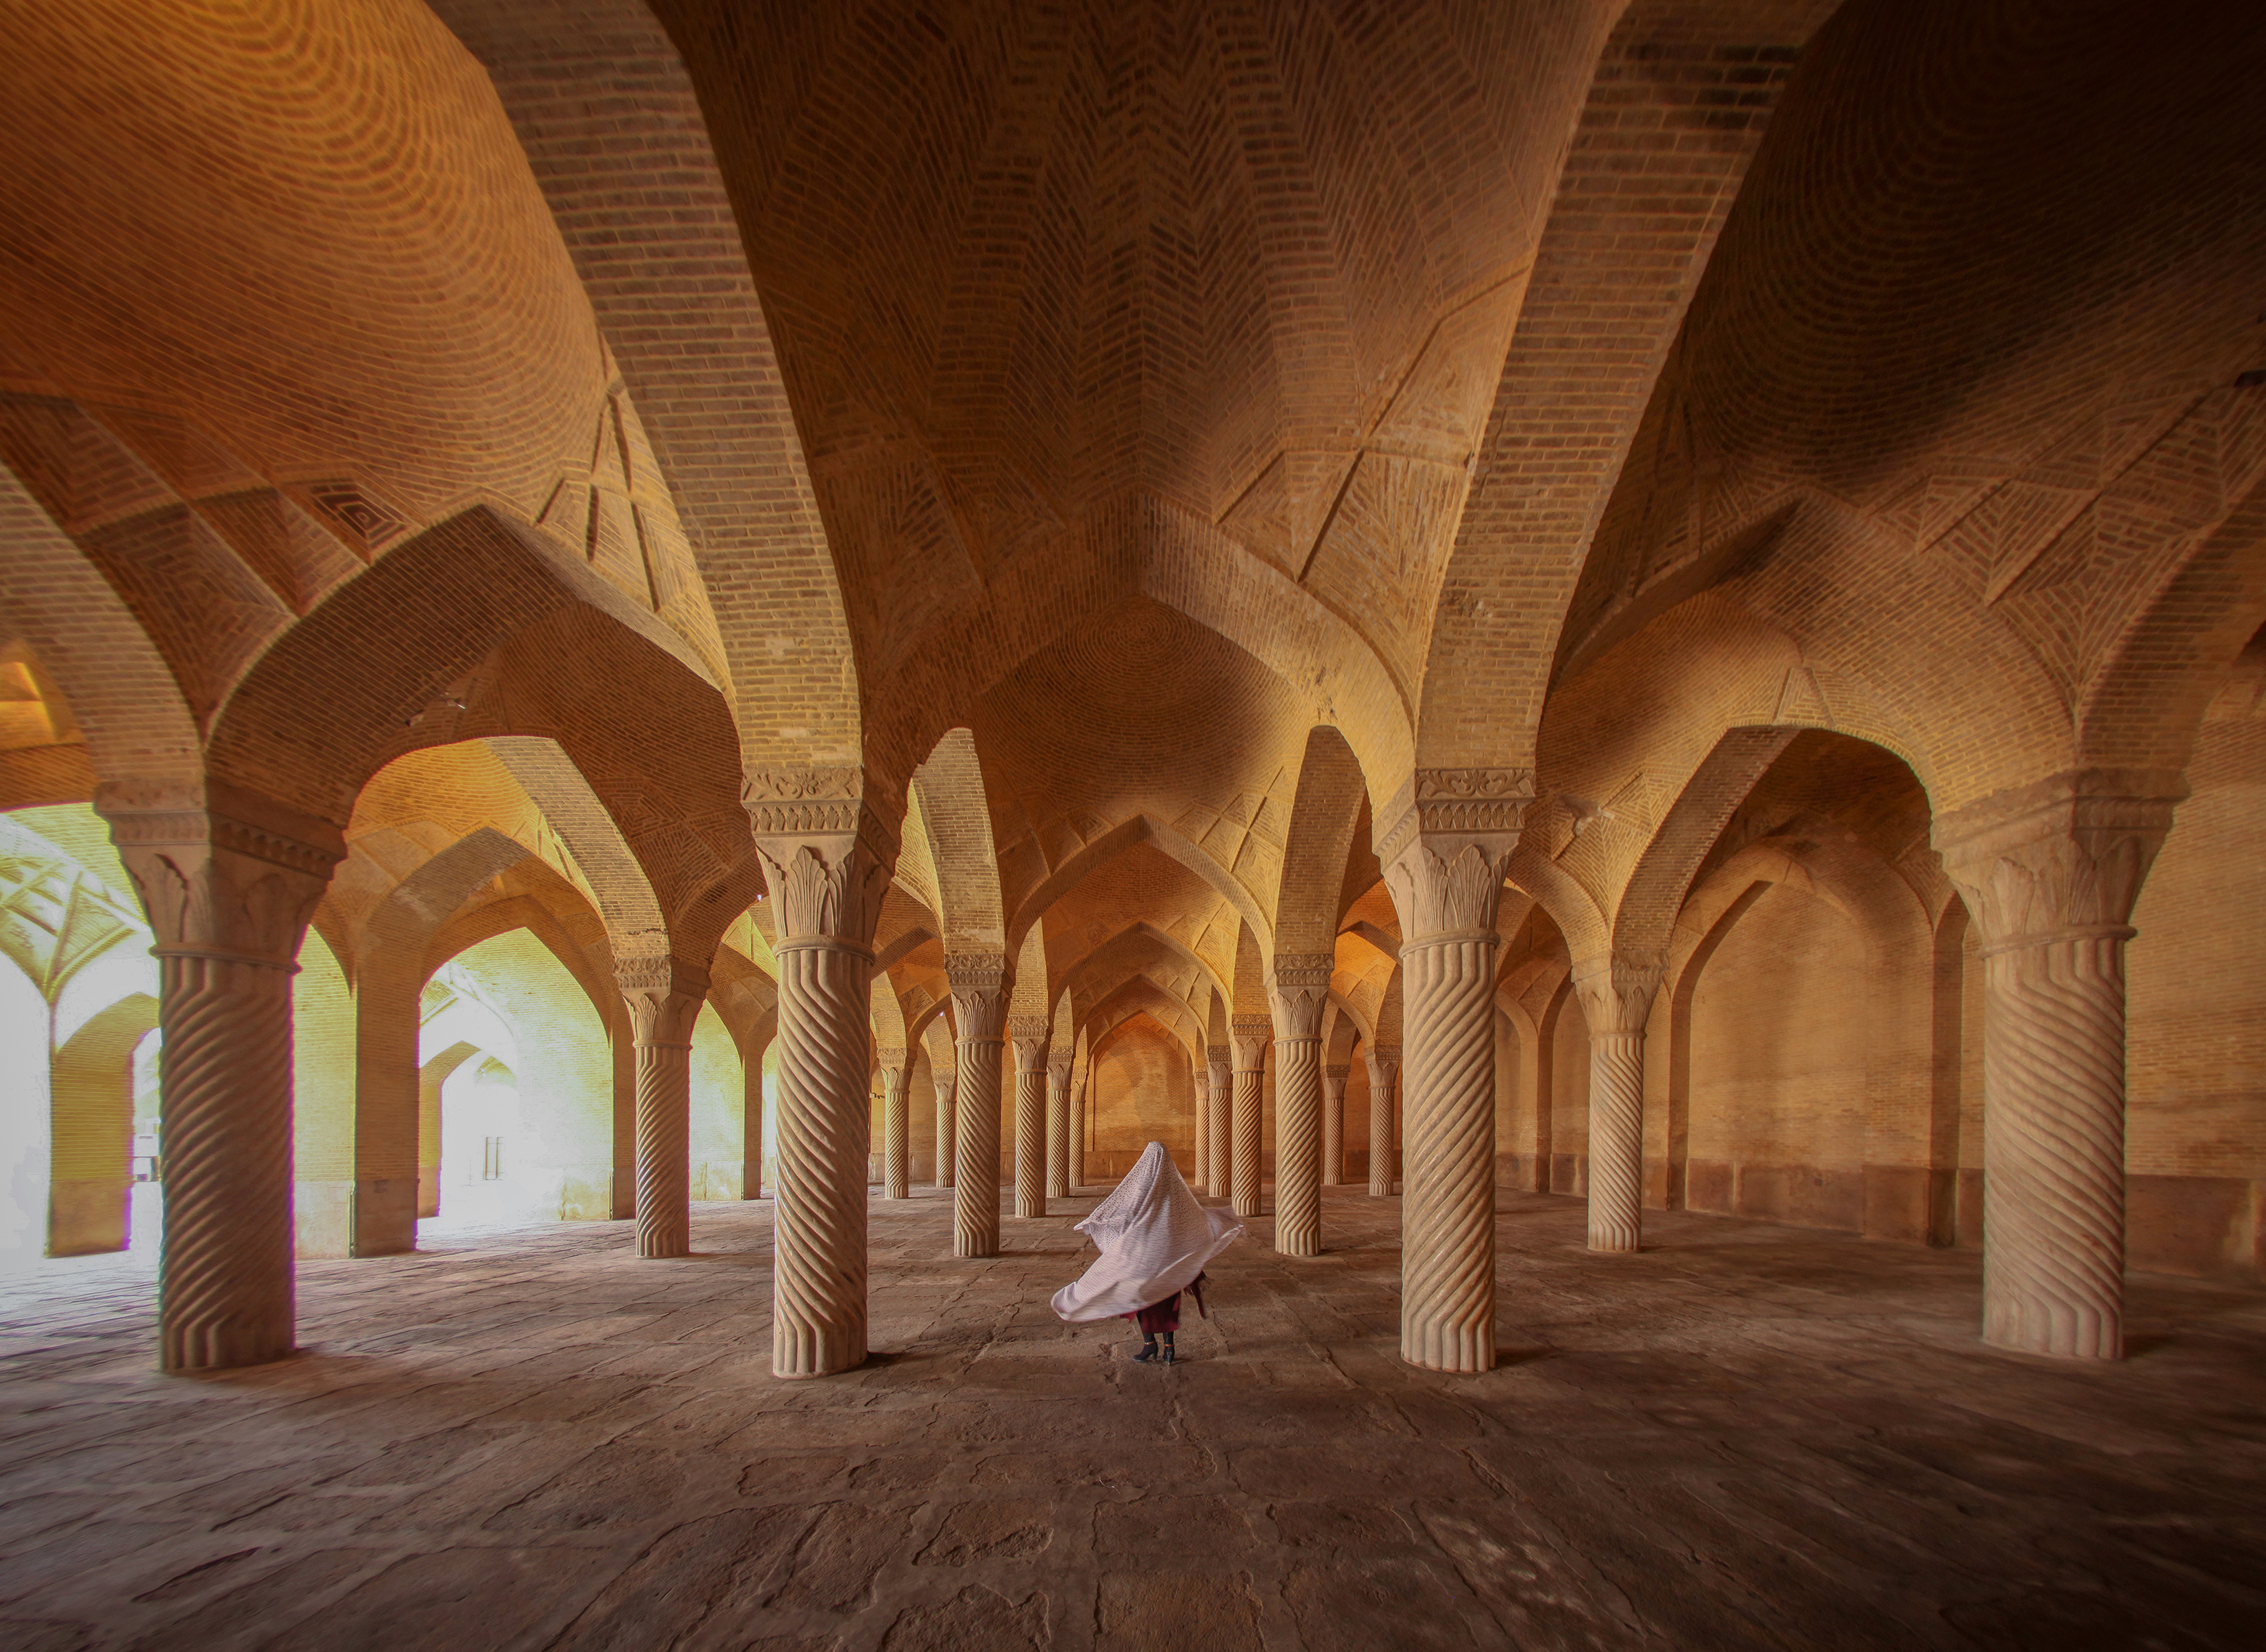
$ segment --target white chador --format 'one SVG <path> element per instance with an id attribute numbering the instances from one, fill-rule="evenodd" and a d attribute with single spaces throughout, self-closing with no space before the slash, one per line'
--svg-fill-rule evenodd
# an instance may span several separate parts
<path id="1" fill-rule="evenodd" d="M 1077 1228 L 1092 1238 L 1101 1254 L 1080 1279 L 1055 1293 L 1051 1306 L 1066 1321 L 1088 1321 L 1129 1314 L 1188 1287 L 1211 1259 L 1243 1235 L 1243 1226 L 1226 1210 L 1204 1209 L 1191 1192 L 1162 1143 L 1151 1142 L 1131 1171 Z"/>

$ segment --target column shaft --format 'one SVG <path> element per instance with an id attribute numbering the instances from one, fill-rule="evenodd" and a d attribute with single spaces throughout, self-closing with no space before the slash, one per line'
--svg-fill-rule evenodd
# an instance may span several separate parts
<path id="1" fill-rule="evenodd" d="M 1324 1067 L 1322 1083 L 1322 1158 L 1321 1180 L 1324 1186 L 1337 1186 L 1344 1184 L 1344 1094 L 1349 1073 L 1347 1067 L 1333 1065 Z"/>
<path id="2" fill-rule="evenodd" d="M 1279 1254 L 1310 1257 L 1321 1251 L 1320 1221 L 1322 1076 L 1321 1024 L 1334 963 L 1332 954 L 1282 954 L 1276 955 L 1268 978 L 1276 1060 L 1275 1250 Z"/>
<path id="3" fill-rule="evenodd" d="M 1214 1197 L 1231 1197 L 1232 1190 L 1232 1055 L 1229 1046 L 1213 1046 L 1207 1049 L 1207 1127 L 1210 1138 L 1210 1180 L 1207 1190 Z"/>
<path id="4" fill-rule="evenodd" d="M 1394 1090 L 1400 1069 L 1400 1051 L 1371 1052 L 1367 1059 L 1370 1085 L 1368 1192 L 1371 1197 L 1392 1197 L 1396 1179 Z"/>
<path id="5" fill-rule="evenodd" d="M 2111 1359 L 2120 1357 L 2124 1241 L 2124 937 L 2105 934 L 2016 947 L 1987 954 L 1985 964 L 1985 1206 L 1984 1340 L 1998 1346 L 2042 1354 Z"/>
<path id="6" fill-rule="evenodd" d="M 1411 941 L 1402 952 L 1408 1077 L 1403 1227 L 1402 1355 L 1408 1362 L 1426 1368 L 1466 1372 L 1490 1370 L 1494 1362 L 1495 1224 L 1493 1188 L 1494 1127 L 1492 996 L 1495 938 L 1489 933 Z"/>
<path id="7" fill-rule="evenodd" d="M 960 1037 L 957 1057 L 954 1254 L 970 1258 L 997 1256 L 999 1245 L 1001 1083 L 1008 968 L 1005 956 L 977 954 L 947 960 Z"/>
<path id="8" fill-rule="evenodd" d="M 1012 1046 L 1016 1067 L 1015 1093 L 1015 1214 L 1020 1219 L 1046 1216 L 1047 1147 L 1046 1140 L 1048 1028 L 1042 1020 L 1036 1030 L 1013 1029 Z"/>
<path id="9" fill-rule="evenodd" d="M 1521 771 L 1420 771 L 1412 777 L 1409 809 L 1380 839 L 1379 852 L 1405 936 L 1400 955 L 1407 1085 L 1404 1098 L 1402 1357 L 1414 1365 L 1453 1372 L 1485 1372 L 1495 1363 L 1495 918 L 1505 872 L 1531 793 L 1531 776 Z M 1372 1190 L 1388 1170 L 1389 1122 L 1372 1148 Z"/>
<path id="10" fill-rule="evenodd" d="M 1641 1248 L 1642 1223 L 1644 1041 L 1652 1005 L 1666 968 L 1664 957 L 1640 950 L 1619 949 L 1575 964 L 1575 986 L 1591 1038 L 1588 1134 L 1588 1244 L 1600 1253 L 1634 1253 Z"/>
<path id="11" fill-rule="evenodd" d="M 293 1349 L 295 1325 L 292 1209 L 292 1034 L 290 966 L 159 947 L 162 1100 L 166 1202 L 159 1290 L 161 1368 L 176 1372 L 251 1365 L 281 1358 Z"/>
<path id="12" fill-rule="evenodd" d="M 637 1043 L 637 1171 L 636 1254 L 647 1258 L 683 1257 L 689 1254 L 690 1045 L 640 1042 Z"/>
<path id="13" fill-rule="evenodd" d="M 1074 1085 L 1071 1100 L 1071 1115 L 1069 1139 L 1069 1179 L 1072 1191 L 1087 1185 L 1085 1174 L 1085 1157 L 1089 1104 L 1085 1085 Z"/>
<path id="14" fill-rule="evenodd" d="M 948 1070 L 936 1078 L 935 1154 L 935 1187 L 941 1190 L 954 1187 L 956 1070 Z"/>
<path id="15" fill-rule="evenodd" d="M 910 1121 L 906 1091 L 907 1070 L 903 1064 L 884 1065 L 881 1069 L 884 1094 L 884 1198 L 899 1201 L 909 1197 L 910 1173 Z"/>
<path id="16" fill-rule="evenodd" d="M 337 828 L 216 780 L 191 783 L 106 781 L 95 799 L 149 916 L 159 961 L 163 1146 L 167 1166 L 158 1306 L 160 1368 L 173 1372 L 264 1363 L 290 1353 L 294 1341 L 292 975 L 307 925 L 345 848 Z"/>
<path id="17" fill-rule="evenodd" d="M 1274 1249 L 1280 1254 L 1300 1256 L 1318 1255 L 1321 1249 L 1319 1193 L 1320 1175 L 1321 1048 L 1319 1039 L 1296 1038 L 1276 1042 L 1276 1132 Z"/>
<path id="18" fill-rule="evenodd" d="M 1593 1031 L 1591 1042 L 1589 1129 L 1588 1245 L 1599 1252 L 1632 1253 L 1641 1249 L 1641 1223 L 1644 1035 L 1641 1031 Z"/>
<path id="19" fill-rule="evenodd" d="M 681 1258 L 689 1254 L 691 1034 L 709 983 L 705 972 L 669 956 L 618 959 L 616 975 L 629 1012 L 633 1031 L 636 1254 L 647 1258 Z"/>
<path id="20" fill-rule="evenodd" d="M 1231 1186 L 1232 1206 L 1238 1217 L 1254 1217 L 1261 1213 L 1262 1112 L 1264 1061 L 1272 1029 L 1271 1019 L 1264 1016 L 1237 1016 L 1232 1025 L 1234 1065 L 1232 1072 L 1231 1151 L 1232 1157 Z"/>
<path id="21" fill-rule="evenodd" d="M 813 938 L 777 944 L 779 968 L 774 1300 L 774 1372 L 783 1378 L 831 1374 L 859 1365 L 866 1355 L 867 1184 L 871 1122 L 868 1082 L 870 951 L 834 939 Z"/>
<path id="22" fill-rule="evenodd" d="M 1071 1067 L 1067 1060 L 1051 1060 L 1048 1069 L 1048 1112 L 1047 1132 L 1048 1155 L 1047 1196 L 1051 1199 L 1066 1199 L 1071 1194 Z"/>
<path id="23" fill-rule="evenodd" d="M 2124 1222 L 2125 947 L 2133 905 L 2183 789 L 2176 773 L 2081 770 L 1997 794 L 1938 818 L 1933 831 L 1945 864 L 1984 939 L 1984 1341 L 2009 1349 L 2069 1357 L 2121 1358 Z"/>

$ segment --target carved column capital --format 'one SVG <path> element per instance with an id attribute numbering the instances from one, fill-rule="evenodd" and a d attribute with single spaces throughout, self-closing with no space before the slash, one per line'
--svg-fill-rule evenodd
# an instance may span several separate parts
<path id="1" fill-rule="evenodd" d="M 1666 956 L 1661 952 L 1616 951 L 1577 961 L 1572 968 L 1573 981 L 1591 1037 L 1623 1033 L 1641 1033 L 1646 1027 L 1656 997 L 1666 974 Z"/>
<path id="2" fill-rule="evenodd" d="M 1337 1064 L 1326 1065 L 1323 1070 L 1324 1085 L 1333 1087 L 1341 1093 L 1350 1078 L 1350 1064 Z"/>
<path id="3" fill-rule="evenodd" d="M 1050 1085 L 1067 1093 L 1071 1078 L 1074 1064 L 1072 1055 L 1056 1050 L 1050 1052 L 1046 1064 Z"/>
<path id="4" fill-rule="evenodd" d="M 1232 1018 L 1231 1040 L 1233 1055 L 1233 1070 L 1238 1072 L 1256 1072 L 1263 1070 L 1267 1049 L 1274 1035 L 1273 1017 L 1265 1015 L 1239 1015 Z"/>
<path id="5" fill-rule="evenodd" d="M 103 784 L 94 800 L 149 915 L 159 956 L 193 955 L 295 971 L 297 946 L 346 847 L 339 828 L 227 783 L 210 779 L 198 786 L 129 782 Z"/>
<path id="6" fill-rule="evenodd" d="M 1937 817 L 1933 834 L 1944 866 L 1983 934 L 1986 952 L 2035 947 L 2062 939 L 2130 939 L 2129 920 L 2142 882 L 2172 823 L 2174 808 L 2186 794 L 2178 776 L 2158 771 L 2085 770 L 1995 794 Z"/>
<path id="7" fill-rule="evenodd" d="M 1531 772 L 1524 770 L 1418 770 L 1381 812 L 1377 847 L 1408 944 L 1493 932 L 1504 872 L 1534 793 Z"/>
<path id="8" fill-rule="evenodd" d="M 1049 1065 L 1051 1020 L 1044 1016 L 1010 1016 L 1007 1024 L 1007 1035 L 1012 1040 L 1017 1072 L 1043 1072 Z"/>
<path id="9" fill-rule="evenodd" d="M 877 1066 L 885 1077 L 892 1072 L 898 1074 L 901 1080 L 907 1065 L 908 1052 L 903 1047 L 877 1046 L 875 1055 Z"/>
<path id="10" fill-rule="evenodd" d="M 1334 967 L 1333 954 L 1278 954 L 1267 979 L 1276 1036 L 1283 1039 L 1318 1039 Z"/>
<path id="11" fill-rule="evenodd" d="M 743 786 L 743 802 L 749 814 L 782 947 L 822 940 L 869 948 L 898 846 L 894 829 L 855 789 L 861 770 L 751 771 Z"/>
<path id="12" fill-rule="evenodd" d="M 1011 961 L 1002 954 L 966 954 L 947 958 L 947 972 L 954 1007 L 955 1022 L 961 1042 L 996 1040 L 1003 1036 L 1012 980 Z"/>
<path id="13" fill-rule="evenodd" d="M 694 1026 L 711 984 L 707 972 L 670 955 L 617 959 L 615 966 L 616 979 L 631 1015 L 635 1044 L 647 1047 L 690 1047 Z"/>
<path id="14" fill-rule="evenodd" d="M 1418 769 L 1379 812 L 1375 846 L 1400 916 L 1403 936 L 1411 939 L 1492 931 L 1504 870 L 1535 793 L 1531 771 L 1523 769 Z"/>
<path id="15" fill-rule="evenodd" d="M 1208 1078 L 1212 1087 L 1224 1091 L 1232 1082 L 1233 1051 L 1232 1046 L 1224 1044 L 1207 1045 L 1205 1055 Z"/>
<path id="16" fill-rule="evenodd" d="M 1365 1055 L 1365 1064 L 1372 1089 L 1389 1088 L 1398 1074 L 1401 1063 L 1401 1051 L 1398 1046 L 1372 1047 Z"/>

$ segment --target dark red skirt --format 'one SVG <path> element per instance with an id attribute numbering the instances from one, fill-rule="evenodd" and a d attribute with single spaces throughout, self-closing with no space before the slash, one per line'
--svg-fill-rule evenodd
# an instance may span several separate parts
<path id="1" fill-rule="evenodd" d="M 1146 1306 L 1126 1317 L 1133 1319 L 1144 1336 L 1153 1336 L 1161 1333 L 1176 1332 L 1180 1326 L 1179 1305 L 1181 1293 L 1176 1292 L 1159 1302 Z"/>

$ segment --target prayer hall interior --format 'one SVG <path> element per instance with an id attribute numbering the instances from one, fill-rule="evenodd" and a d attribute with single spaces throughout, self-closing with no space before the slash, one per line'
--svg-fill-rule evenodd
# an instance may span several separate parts
<path id="1" fill-rule="evenodd" d="M 2225 0 L 5 0 L 0 11 L 0 1643 L 18 1651 L 1135 1648 L 2207 1648 L 2266 1641 L 2266 11 Z M 1153 1141 L 1242 1238 L 1215 1257 L 1172 1363 L 1137 1363 L 1134 1327 L 1049 1306 L 1096 1258 L 1082 1222 Z"/>

